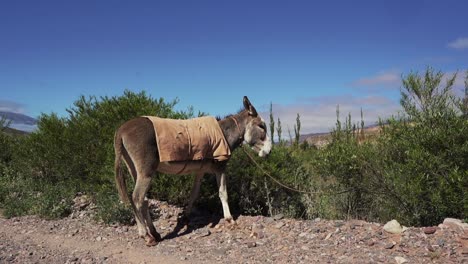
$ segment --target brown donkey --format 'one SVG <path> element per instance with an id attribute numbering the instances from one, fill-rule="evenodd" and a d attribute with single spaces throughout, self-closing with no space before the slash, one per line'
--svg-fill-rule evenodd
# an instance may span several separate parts
<path id="1" fill-rule="evenodd" d="M 190 214 L 194 201 L 198 196 L 202 177 L 207 173 L 215 174 L 219 189 L 219 195 L 222 205 L 224 218 L 231 223 L 232 218 L 227 201 L 228 197 L 226 189 L 226 177 L 225 170 L 229 157 L 221 161 L 211 158 L 206 158 L 198 160 L 180 161 L 167 161 L 161 162 L 156 137 L 155 128 L 150 120 L 145 117 L 137 117 L 126 122 L 116 131 L 114 143 L 115 155 L 115 164 L 116 182 L 121 200 L 131 204 L 138 227 L 139 235 L 146 240 L 146 245 L 151 246 L 156 245 L 161 239 L 154 226 L 148 210 L 148 205 L 146 194 L 149 188 L 152 175 L 156 172 L 171 174 L 195 174 L 195 182 L 185 212 L 186 217 Z M 247 97 L 243 96 L 244 109 L 238 113 L 217 121 L 230 151 L 233 151 L 244 142 L 251 146 L 261 157 L 267 156 L 272 148 L 271 140 L 268 136 L 265 123 Z M 136 184 L 131 199 L 128 195 L 124 178 L 120 166 L 122 157 Z M 157 138 L 162 142 L 166 138 Z"/>

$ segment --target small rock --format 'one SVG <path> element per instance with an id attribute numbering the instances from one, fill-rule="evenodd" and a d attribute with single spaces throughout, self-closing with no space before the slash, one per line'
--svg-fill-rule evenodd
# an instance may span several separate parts
<path id="1" fill-rule="evenodd" d="M 345 224 L 343 222 L 339 221 L 334 223 L 334 227 L 338 227 L 337 228 L 342 226 Z"/>
<path id="2" fill-rule="evenodd" d="M 217 248 L 219 249 L 214 249 L 213 252 L 214 255 L 223 256 L 226 254 L 227 250 L 228 249 L 221 248 Z"/>
<path id="3" fill-rule="evenodd" d="M 429 252 L 433 252 L 436 250 L 431 246 L 433 245 L 428 244 L 426 247 L 426 248 Z"/>
<path id="4" fill-rule="evenodd" d="M 206 229 L 207 230 L 202 231 L 198 237 L 205 237 L 210 235 L 211 234 L 210 230 Z"/>
<path id="5" fill-rule="evenodd" d="M 265 237 L 265 233 L 261 230 L 257 230 L 259 231 L 254 231 L 250 234 L 250 238 L 251 237 L 259 239 L 263 239 Z"/>
<path id="6" fill-rule="evenodd" d="M 395 242 L 391 242 L 393 243 L 388 243 L 384 245 L 384 248 L 387 249 L 391 249 L 395 246 Z"/>
<path id="7" fill-rule="evenodd" d="M 324 240 L 328 240 L 333 234 L 334 233 L 329 233 L 325 238 Z"/>
<path id="8" fill-rule="evenodd" d="M 247 248 L 251 248 L 256 247 L 257 243 L 256 245 L 256 242 L 248 242 L 246 243 L 247 247 Z"/>
<path id="9" fill-rule="evenodd" d="M 436 232 L 437 228 L 435 227 L 425 227 L 423 230 L 424 233 L 427 234 L 434 234 Z"/>
<path id="10" fill-rule="evenodd" d="M 443 225 L 455 230 L 459 231 L 468 230 L 468 223 L 463 223 L 461 220 L 453 218 L 445 218 L 443 222 Z"/>
<path id="11" fill-rule="evenodd" d="M 394 234 L 399 234 L 403 232 L 404 230 L 404 226 L 403 228 L 397 220 L 391 220 L 384 225 L 383 229 L 387 232 Z"/>
<path id="12" fill-rule="evenodd" d="M 443 239 L 438 239 L 437 238 L 436 243 L 439 247 L 444 247 L 445 243 L 445 240 Z"/>
<path id="13" fill-rule="evenodd" d="M 376 243 L 373 241 L 368 241 L 367 244 L 367 246 L 372 246 Z"/>
<path id="14" fill-rule="evenodd" d="M 409 262 L 408 261 L 408 260 L 402 257 L 397 256 L 396 258 L 395 256 L 395 260 L 397 264 L 401 264 Z"/>
<path id="15" fill-rule="evenodd" d="M 308 251 L 309 249 L 310 248 L 306 246 L 302 246 L 301 249 L 305 251 Z"/>
<path id="16" fill-rule="evenodd" d="M 282 228 L 285 224 L 284 222 L 278 222 L 274 227 L 278 229 Z"/>
<path id="17" fill-rule="evenodd" d="M 96 241 L 101 241 L 104 239 L 100 236 L 99 235 L 96 239 Z"/>
<path id="18" fill-rule="evenodd" d="M 282 214 L 278 214 L 274 216 L 273 215 L 273 219 L 276 221 L 280 220 L 284 218 L 284 215 Z"/>

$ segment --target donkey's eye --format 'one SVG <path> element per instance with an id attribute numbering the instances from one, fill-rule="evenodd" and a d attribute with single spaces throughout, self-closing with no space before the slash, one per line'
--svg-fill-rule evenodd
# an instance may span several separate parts
<path id="1" fill-rule="evenodd" d="M 264 130 L 266 130 L 266 128 L 265 124 L 260 124 L 259 127 Z"/>

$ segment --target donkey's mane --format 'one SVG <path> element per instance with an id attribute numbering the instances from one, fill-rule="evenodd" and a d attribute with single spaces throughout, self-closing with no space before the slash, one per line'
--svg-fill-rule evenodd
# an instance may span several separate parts
<path id="1" fill-rule="evenodd" d="M 239 109 L 236 114 L 229 114 L 223 117 L 222 117 L 218 115 L 215 117 L 217 121 L 219 121 L 223 119 L 225 119 L 238 114 L 243 113 L 241 112 L 245 111 L 245 107 L 244 109 L 243 107 Z"/>

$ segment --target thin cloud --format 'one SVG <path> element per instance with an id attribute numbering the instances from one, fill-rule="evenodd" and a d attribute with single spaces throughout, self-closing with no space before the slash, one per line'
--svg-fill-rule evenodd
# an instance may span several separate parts
<path id="1" fill-rule="evenodd" d="M 354 87 L 378 87 L 382 86 L 391 87 L 397 87 L 399 86 L 401 82 L 401 78 L 399 73 L 394 72 L 382 72 L 378 74 L 377 75 L 363 78 L 356 80 L 350 84 Z"/>
<path id="2" fill-rule="evenodd" d="M 0 111 L 8 112 L 19 113 L 23 114 L 24 113 L 24 109 L 23 105 L 12 101 L 4 100 L 0 100 Z"/>
<path id="3" fill-rule="evenodd" d="M 341 96 L 311 97 L 306 100 L 302 100 L 290 105 L 273 104 L 273 112 L 275 123 L 279 117 L 282 125 L 282 136 L 285 140 L 289 137 L 288 132 L 288 127 L 294 134 L 294 125 L 296 121 L 296 115 L 299 114 L 301 122 L 301 134 L 317 133 L 322 132 L 328 132 L 335 126 L 336 120 L 336 113 L 337 107 L 339 104 L 340 118 L 343 121 L 350 112 L 354 123 L 360 120 L 360 112 L 362 107 L 365 125 L 373 125 L 381 118 L 387 118 L 396 113 L 401 109 L 398 103 L 382 96 L 349 96 Z M 261 114 L 269 122 L 269 113 L 265 112 Z"/>
<path id="4" fill-rule="evenodd" d="M 459 38 L 447 44 L 448 47 L 451 48 L 459 50 L 468 49 L 468 38 L 466 37 L 464 38 Z"/>
<path id="5" fill-rule="evenodd" d="M 453 91 L 456 96 L 460 97 L 464 96 L 465 82 L 466 75 L 466 71 L 458 71 L 454 83 L 453 87 Z M 444 75 L 443 85 L 444 84 L 452 77 L 455 72 L 449 72 Z"/>

